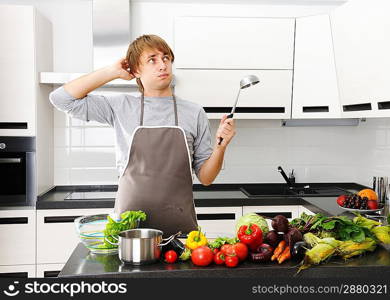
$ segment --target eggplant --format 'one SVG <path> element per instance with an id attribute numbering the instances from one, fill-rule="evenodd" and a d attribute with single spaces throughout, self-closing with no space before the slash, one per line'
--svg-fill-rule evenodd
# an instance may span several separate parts
<path id="1" fill-rule="evenodd" d="M 174 238 L 166 245 L 162 246 L 162 253 L 164 253 L 170 250 L 174 250 L 177 253 L 178 257 L 185 251 L 185 246 L 179 239 L 175 238 Z"/>
<path id="2" fill-rule="evenodd" d="M 299 260 L 303 259 L 304 256 L 307 248 L 310 246 L 303 241 L 299 241 L 295 243 L 294 244 L 290 251 L 293 259 L 299 259 Z"/>

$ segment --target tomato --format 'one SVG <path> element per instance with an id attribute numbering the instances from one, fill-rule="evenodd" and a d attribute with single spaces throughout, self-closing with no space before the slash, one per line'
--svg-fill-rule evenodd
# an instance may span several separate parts
<path id="1" fill-rule="evenodd" d="M 221 251 L 226 255 L 234 255 L 235 253 L 233 247 L 233 245 L 229 244 L 225 244 L 221 247 Z"/>
<path id="2" fill-rule="evenodd" d="M 240 242 L 239 242 L 235 244 L 234 243 L 233 248 L 234 252 L 238 257 L 240 261 L 242 261 L 246 259 L 248 255 L 248 247 L 244 244 Z"/>
<path id="3" fill-rule="evenodd" d="M 227 267 L 236 267 L 238 265 L 239 261 L 239 260 L 238 256 L 226 256 L 225 259 L 225 263 Z"/>
<path id="4" fill-rule="evenodd" d="M 347 197 L 347 195 L 341 195 L 336 199 L 338 200 L 336 200 L 339 206 L 343 207 Z"/>
<path id="5" fill-rule="evenodd" d="M 214 255 L 214 261 L 217 265 L 221 265 L 225 263 L 225 256 L 223 252 L 221 251 L 220 251 Z"/>
<path id="6" fill-rule="evenodd" d="M 165 262 L 170 263 L 175 263 L 178 257 L 176 252 L 174 250 L 170 250 L 166 252 L 164 256 L 165 258 Z"/>
<path id="7" fill-rule="evenodd" d="M 214 254 L 216 254 L 221 251 L 220 250 L 219 248 L 215 248 L 212 250 Z"/>
<path id="8" fill-rule="evenodd" d="M 194 265 L 201 266 L 206 266 L 210 264 L 213 261 L 214 255 L 213 251 L 208 247 L 206 246 L 201 246 L 192 251 L 191 258 L 192 261 Z"/>
<path id="9" fill-rule="evenodd" d="M 239 242 L 235 244 L 225 244 L 221 247 L 221 251 L 226 255 L 224 256 L 234 256 L 234 255 L 238 256 L 238 257 L 240 261 L 245 260 L 248 255 L 248 247 L 244 244 L 240 242 Z"/>

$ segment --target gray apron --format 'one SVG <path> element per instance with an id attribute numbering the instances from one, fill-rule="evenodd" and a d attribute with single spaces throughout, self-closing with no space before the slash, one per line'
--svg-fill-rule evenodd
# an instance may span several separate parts
<path id="1" fill-rule="evenodd" d="M 184 131 L 178 124 L 178 118 L 176 100 L 173 94 L 173 104 L 175 116 L 175 126 L 143 126 L 144 102 L 143 94 L 141 100 L 141 108 L 140 125 L 134 130 L 132 142 L 130 147 L 128 163 L 125 170 L 119 179 L 118 190 L 114 208 L 116 215 L 128 210 L 143 210 L 147 216 L 147 220 L 141 223 L 141 227 L 163 230 L 164 236 L 171 235 L 180 231 L 187 233 L 197 228 L 197 221 L 193 199 L 191 161 Z"/>

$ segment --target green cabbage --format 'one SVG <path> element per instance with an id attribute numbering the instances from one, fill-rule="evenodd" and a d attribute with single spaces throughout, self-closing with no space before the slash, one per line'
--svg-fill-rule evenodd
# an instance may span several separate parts
<path id="1" fill-rule="evenodd" d="M 236 232 L 238 232 L 239 228 L 243 225 L 255 224 L 259 226 L 261 228 L 264 237 L 269 232 L 269 228 L 267 223 L 265 219 L 255 213 L 249 213 L 244 215 L 237 221 L 236 228 Z"/>

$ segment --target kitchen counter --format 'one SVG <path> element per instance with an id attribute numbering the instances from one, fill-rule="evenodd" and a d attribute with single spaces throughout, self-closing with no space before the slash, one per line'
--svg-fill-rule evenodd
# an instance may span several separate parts
<path id="1" fill-rule="evenodd" d="M 228 277 L 285 277 L 290 278 L 296 274 L 299 261 L 289 261 L 280 265 L 273 263 L 260 264 L 251 262 L 244 262 L 234 269 L 213 265 L 203 268 L 194 266 L 191 262 L 181 262 L 171 265 L 161 262 L 151 265 L 137 266 L 125 265 L 119 259 L 117 254 L 111 255 L 98 255 L 90 253 L 80 242 L 60 273 L 58 277 L 126 277 L 133 278 L 190 277 L 194 278 L 199 277 L 205 278 Z M 198 194 L 194 190 L 194 194 L 199 196 L 195 200 L 198 205 L 202 205 L 202 201 L 206 203 L 213 201 L 223 206 L 230 201 L 240 205 L 301 205 L 315 213 L 319 212 L 328 215 L 344 215 L 351 216 L 351 214 L 338 207 L 334 197 L 328 195 L 312 197 L 283 196 L 265 197 L 244 197 L 234 189 L 229 191 L 224 190 L 219 186 L 213 191 L 204 191 Z M 338 278 L 359 277 L 382 278 L 390 275 L 390 249 L 386 249 L 379 245 L 375 251 L 364 256 L 355 258 L 348 261 L 334 260 L 326 264 L 310 268 L 301 272 L 297 276 L 305 278 L 316 278 L 327 277 Z M 355 192 L 365 187 L 353 184 L 344 187 L 351 192 Z"/>
<path id="2" fill-rule="evenodd" d="M 111 255 L 99 255 L 90 253 L 81 242 L 75 249 L 68 261 L 58 276 L 65 278 L 102 278 L 106 277 L 115 278 L 228 278 L 291 278 L 295 276 L 299 278 L 372 278 L 390 278 L 390 251 L 380 246 L 372 253 L 352 259 L 347 262 L 340 260 L 333 259 L 328 263 L 310 268 L 302 271 L 297 275 L 299 261 L 290 260 L 280 265 L 272 262 L 266 263 L 254 263 L 249 261 L 245 261 L 235 268 L 229 268 L 213 264 L 207 267 L 198 267 L 193 265 L 190 261 L 171 264 L 160 262 L 154 264 L 139 266 L 126 265 L 121 262 L 117 254 Z"/>
<path id="3" fill-rule="evenodd" d="M 242 188 L 249 187 L 260 187 L 280 186 L 284 184 L 266 184 L 262 183 L 256 184 L 237 183 L 235 184 L 214 184 L 206 187 L 199 184 L 193 186 L 195 207 L 202 207 L 233 206 L 260 205 L 298 205 L 305 204 L 301 198 L 306 196 L 296 195 L 278 195 L 248 196 L 242 190 Z M 57 209 L 88 208 L 114 208 L 115 197 L 108 198 L 70 199 L 65 200 L 66 197 L 71 198 L 71 193 L 93 192 L 95 194 L 99 193 L 112 192 L 117 192 L 117 185 L 106 185 L 104 186 L 57 186 L 43 195 L 39 196 L 36 205 L 36 209 Z M 367 187 L 354 183 L 300 183 L 300 185 L 309 185 L 313 187 L 323 188 L 328 187 L 337 187 L 351 192 L 355 192 Z M 314 195 L 310 195 L 310 198 L 315 198 L 334 197 L 340 194 Z"/>

